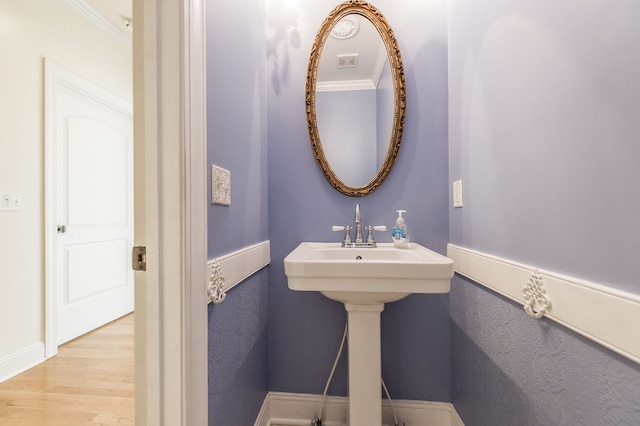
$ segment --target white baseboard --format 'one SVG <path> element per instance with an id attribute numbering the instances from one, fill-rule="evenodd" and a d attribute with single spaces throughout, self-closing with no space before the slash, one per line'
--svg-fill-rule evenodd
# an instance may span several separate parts
<path id="1" fill-rule="evenodd" d="M 45 361 L 45 346 L 43 342 L 28 347 L 20 351 L 0 359 L 0 383 L 1 383 L 37 365 Z"/>
<path id="2" fill-rule="evenodd" d="M 640 340 L 638 336 L 637 326 L 640 315 L 640 296 L 621 291 L 608 286 L 540 269 L 488 254 L 448 244 L 447 256 L 454 260 L 455 272 L 467 277 L 480 284 L 521 304 L 525 304 L 525 297 L 523 291 L 536 272 L 537 281 L 544 289 L 544 295 L 551 304 L 544 316 L 640 364 Z"/>
<path id="3" fill-rule="evenodd" d="M 318 395 L 269 392 L 266 397 L 254 426 L 310 426 L 312 420 L 317 419 L 322 396 Z M 453 405 L 449 403 L 402 400 L 394 400 L 393 404 L 400 426 L 404 423 L 408 426 L 422 425 L 441 426 L 464 426 Z M 322 422 L 322 426 L 345 426 L 348 413 L 348 398 L 330 396 L 325 399 Z M 395 421 L 389 402 L 385 400 L 382 404 L 384 426 L 393 426 Z"/>

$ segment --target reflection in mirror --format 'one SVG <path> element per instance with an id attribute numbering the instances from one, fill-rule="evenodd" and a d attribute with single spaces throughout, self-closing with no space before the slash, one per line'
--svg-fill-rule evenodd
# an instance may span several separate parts
<path id="1" fill-rule="evenodd" d="M 393 122 L 393 86 L 390 68 L 384 43 L 372 23 L 360 15 L 350 14 L 337 23 L 335 27 L 340 27 L 343 21 L 359 23 L 354 28 L 359 28 L 351 38 L 337 38 L 332 35 L 327 41 L 320 61 L 316 83 L 316 111 L 319 135 L 322 141 L 325 155 L 334 172 L 347 185 L 356 187 L 365 185 L 376 175 L 386 156 Z"/>
<path id="2" fill-rule="evenodd" d="M 380 185 L 389 172 L 397 154 L 401 139 L 405 107 L 404 76 L 398 47 L 392 31 L 380 13 L 369 3 L 349 0 L 334 9 L 318 32 L 311 56 L 307 81 L 307 111 L 311 141 L 316 158 L 329 182 L 337 189 L 348 195 L 361 196 L 371 192 Z"/>

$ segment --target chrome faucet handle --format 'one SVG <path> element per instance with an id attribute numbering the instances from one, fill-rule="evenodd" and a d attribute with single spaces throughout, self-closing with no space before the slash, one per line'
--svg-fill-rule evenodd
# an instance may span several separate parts
<path id="1" fill-rule="evenodd" d="M 371 243 L 375 244 L 375 240 L 373 236 L 373 231 L 386 231 L 387 227 L 384 225 L 378 226 L 374 226 L 370 225 L 366 228 L 368 232 L 367 237 L 367 243 Z"/>
<path id="2" fill-rule="evenodd" d="M 352 242 L 350 232 L 352 228 L 351 227 L 347 225 L 348 226 L 332 226 L 332 231 L 345 231 L 344 239 L 343 240 L 342 245 L 349 244 Z"/>

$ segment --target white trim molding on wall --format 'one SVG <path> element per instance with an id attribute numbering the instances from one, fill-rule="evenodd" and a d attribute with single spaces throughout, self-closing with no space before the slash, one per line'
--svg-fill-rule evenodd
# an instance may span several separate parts
<path id="1" fill-rule="evenodd" d="M 18 352 L 9 355 L 1 359 L 0 360 L 0 383 L 1 383 L 45 361 L 45 345 L 41 342 L 30 346 Z"/>
<path id="2" fill-rule="evenodd" d="M 241 249 L 217 258 L 207 261 L 207 274 L 210 278 L 207 292 L 209 302 L 219 303 L 223 301 L 227 291 L 234 287 L 270 263 L 270 241 L 267 240 Z"/>
<path id="3" fill-rule="evenodd" d="M 628 358 L 636 363 L 640 363 L 640 340 L 638 336 L 637 326 L 640 319 L 640 296 L 588 281 L 540 269 L 469 249 L 449 244 L 447 250 L 447 256 L 454 260 L 455 272 L 483 285 L 496 292 L 526 306 L 531 294 L 532 283 L 536 293 L 549 302 L 548 309 L 542 315 Z"/>
<path id="4" fill-rule="evenodd" d="M 103 15 L 91 6 L 84 0 L 67 0 L 69 4 L 79 11 L 82 15 L 95 25 L 104 31 L 115 40 L 123 46 L 132 51 L 132 37 L 130 33 L 127 33 L 104 17 Z M 123 17 L 123 26 L 126 18 L 132 18 L 131 16 L 127 17 Z"/>
<path id="5" fill-rule="evenodd" d="M 266 397 L 256 420 L 253 426 L 308 426 L 312 420 L 317 420 L 322 400 L 322 395 L 269 392 Z M 407 400 L 393 400 L 393 407 L 396 412 L 399 424 L 416 425 L 449 426 L 465 426 L 451 403 Z M 349 401 L 348 397 L 326 396 L 324 402 L 322 420 L 322 426 L 340 426 L 344 425 L 348 416 Z M 391 425 L 395 423 L 394 415 L 388 400 L 381 401 L 383 414 L 383 425 Z"/>

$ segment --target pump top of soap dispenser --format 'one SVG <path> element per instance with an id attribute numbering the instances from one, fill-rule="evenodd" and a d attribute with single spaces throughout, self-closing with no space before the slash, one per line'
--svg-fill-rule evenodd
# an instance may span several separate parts
<path id="1" fill-rule="evenodd" d="M 400 225 L 405 223 L 404 219 L 402 215 L 404 213 L 406 213 L 406 210 L 396 210 L 397 214 L 398 212 L 398 217 L 397 217 L 396 222 L 399 226 Z"/>

